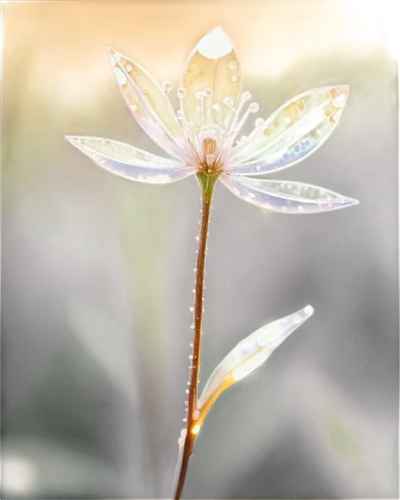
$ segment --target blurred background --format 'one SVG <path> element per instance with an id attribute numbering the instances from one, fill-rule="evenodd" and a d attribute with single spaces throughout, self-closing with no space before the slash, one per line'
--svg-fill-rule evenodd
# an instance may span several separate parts
<path id="1" fill-rule="evenodd" d="M 260 116 L 266 117 L 286 100 L 313 87 L 346 83 L 352 88 L 342 122 L 323 147 L 305 161 L 272 177 L 309 182 L 360 200 L 361 205 L 341 211 L 304 217 L 271 214 L 241 201 L 218 184 L 212 212 L 206 280 L 204 339 L 201 386 L 225 354 L 241 339 L 263 325 L 312 303 L 316 314 L 288 339 L 262 368 L 223 394 L 211 411 L 200 434 L 185 487 L 185 498 L 398 498 L 398 377 L 398 157 L 396 32 L 389 29 L 396 14 L 383 2 L 85 2 L 3 3 L 3 115 L 2 374 L 3 498 L 166 498 L 171 494 L 184 406 L 190 349 L 192 292 L 200 203 L 195 177 L 167 186 L 149 186 L 126 182 L 103 171 L 64 140 L 66 134 L 108 137 L 163 155 L 133 120 L 117 89 L 105 49 L 110 45 L 140 62 L 160 80 L 170 79 L 176 88 L 186 56 L 201 36 L 219 23 L 232 38 L 241 56 L 245 87 L 261 104 Z"/>

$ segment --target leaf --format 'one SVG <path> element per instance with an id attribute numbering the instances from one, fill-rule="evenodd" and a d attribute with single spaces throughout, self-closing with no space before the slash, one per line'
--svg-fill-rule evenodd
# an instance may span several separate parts
<path id="1" fill-rule="evenodd" d="M 347 197 L 326 189 L 309 184 L 293 181 L 271 180 L 242 177 L 225 174 L 221 176 L 221 180 L 224 184 L 233 194 L 246 201 L 259 207 L 276 212 L 292 214 L 305 214 L 327 212 L 360 203 L 357 200 Z"/>
<path id="2" fill-rule="evenodd" d="M 268 324 L 259 329 L 237 344 L 222 361 L 213 372 L 206 385 L 198 402 L 198 409 L 199 413 L 197 423 L 200 427 L 204 419 L 210 408 L 219 395 L 226 389 L 249 374 L 265 362 L 276 348 L 295 330 L 309 318 L 313 313 L 313 307 L 309 305 L 304 308 L 292 314 Z"/>
<path id="3" fill-rule="evenodd" d="M 79 136 L 66 136 L 66 139 L 74 146 L 90 158 L 101 167 L 118 176 L 126 179 L 144 183 L 159 184 L 164 184 L 174 182 L 194 173 L 195 169 L 188 167 L 174 160 L 166 159 L 120 142 L 103 138 Z"/>

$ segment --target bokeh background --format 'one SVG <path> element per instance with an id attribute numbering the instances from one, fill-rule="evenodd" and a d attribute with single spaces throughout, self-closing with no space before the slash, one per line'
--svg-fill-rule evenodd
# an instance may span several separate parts
<path id="1" fill-rule="evenodd" d="M 185 487 L 186 498 L 398 498 L 398 190 L 397 65 L 380 3 L 316 2 L 247 2 L 85 2 L 3 3 L 3 100 L 2 389 L 3 498 L 168 498 L 171 491 L 184 408 L 190 349 L 192 293 L 200 201 L 195 177 L 169 186 L 148 186 L 126 182 L 105 173 L 63 139 L 65 134 L 105 136 L 162 154 L 141 130 L 125 107 L 110 70 L 105 48 L 110 45 L 140 62 L 160 80 L 169 79 L 177 86 L 184 60 L 198 39 L 217 23 L 232 37 L 241 55 L 245 89 L 251 90 L 265 117 L 299 92 L 322 85 L 348 83 L 353 88 L 342 120 L 325 145 L 305 161 L 272 177 L 305 181 L 360 199 L 360 206 L 315 216 L 284 216 L 268 213 L 235 198 L 221 185 L 217 187 L 212 214 L 206 280 L 204 344 L 201 378 L 203 385 L 214 367 L 237 342 L 264 324 L 312 303 L 316 314 L 275 352 L 265 366 L 222 395 L 211 411 L 200 434 Z"/>

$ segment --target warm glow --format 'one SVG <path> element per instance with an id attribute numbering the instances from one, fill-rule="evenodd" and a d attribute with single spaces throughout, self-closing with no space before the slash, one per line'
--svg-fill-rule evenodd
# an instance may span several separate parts
<path id="1" fill-rule="evenodd" d="M 199 424 L 195 424 L 192 429 L 191 432 L 193 435 L 197 435 L 199 433 L 201 426 Z"/>

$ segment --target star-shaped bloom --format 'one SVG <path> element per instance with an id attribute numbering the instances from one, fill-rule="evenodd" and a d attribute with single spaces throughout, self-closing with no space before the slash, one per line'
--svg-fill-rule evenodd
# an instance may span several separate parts
<path id="1" fill-rule="evenodd" d="M 201 39 L 190 54 L 185 64 L 179 87 L 176 93 L 178 110 L 170 100 L 172 85 L 168 80 L 161 84 L 141 65 L 111 48 L 109 52 L 114 73 L 125 102 L 140 126 L 171 158 L 162 157 L 120 142 L 104 138 L 80 136 L 66 136 L 67 140 L 102 167 L 116 175 L 133 181 L 156 184 L 167 184 L 197 173 L 216 175 L 228 189 L 240 198 L 260 207 L 282 213 L 313 213 L 333 210 L 356 204 L 355 200 L 323 188 L 295 181 L 261 179 L 256 177 L 291 166 L 306 158 L 322 145 L 336 126 L 342 114 L 349 92 L 349 85 L 326 86 L 309 90 L 291 99 L 280 107 L 267 119 L 256 118 L 253 130 L 246 136 L 238 137 L 243 126 L 252 114 L 259 110 L 259 104 L 251 101 L 251 92 L 242 91 L 242 78 L 240 62 L 234 45 L 221 28 L 217 26 Z"/>

